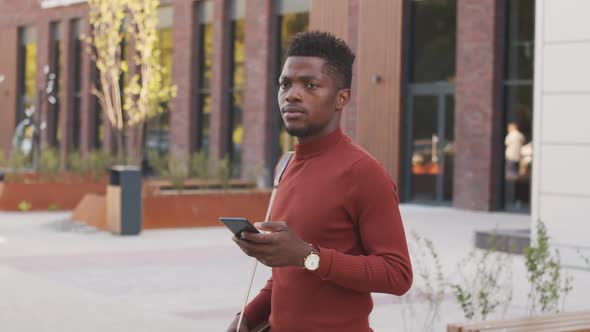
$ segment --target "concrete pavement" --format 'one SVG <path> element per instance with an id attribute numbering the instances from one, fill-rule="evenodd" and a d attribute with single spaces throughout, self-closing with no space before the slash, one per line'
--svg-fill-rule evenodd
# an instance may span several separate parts
<path id="1" fill-rule="evenodd" d="M 145 231 L 138 237 L 118 237 L 70 221 L 70 212 L 49 213 L 0 213 L 0 330 L 21 332 L 36 331 L 83 331 L 87 332 L 122 331 L 224 331 L 228 322 L 240 308 L 252 261 L 244 256 L 231 240 L 231 234 L 224 228 L 180 229 Z M 402 212 L 407 232 L 413 231 L 432 240 L 438 251 L 445 274 L 451 279 L 457 276 L 457 264 L 473 247 L 474 230 L 501 228 L 524 228 L 529 226 L 529 216 L 503 213 L 475 213 L 448 208 L 403 205 Z M 427 303 L 418 299 L 414 292 L 401 299 L 390 295 L 374 294 L 375 306 L 371 320 L 374 331 L 416 331 L 427 313 Z M 590 272 L 581 270 L 567 270 L 574 278 L 574 290 L 566 302 L 566 310 L 590 309 L 590 288 Z M 514 300 L 506 315 L 518 315 L 526 312 L 526 295 L 528 290 L 522 256 L 513 257 Z M 446 323 L 463 320 L 460 309 L 448 293 L 432 330 L 443 330 Z M 270 274 L 270 269 L 260 266 L 255 283 L 256 293 Z M 416 290 L 423 286 L 416 277 Z"/>

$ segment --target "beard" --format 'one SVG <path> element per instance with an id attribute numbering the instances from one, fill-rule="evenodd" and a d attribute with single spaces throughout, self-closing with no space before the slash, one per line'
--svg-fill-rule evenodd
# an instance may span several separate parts
<path id="1" fill-rule="evenodd" d="M 301 138 L 305 137 L 310 136 L 311 131 L 309 127 L 301 128 L 290 128 L 286 127 L 285 129 L 290 136 Z"/>

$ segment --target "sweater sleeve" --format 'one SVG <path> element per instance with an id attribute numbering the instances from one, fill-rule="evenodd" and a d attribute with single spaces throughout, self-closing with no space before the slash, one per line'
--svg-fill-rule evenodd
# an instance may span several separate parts
<path id="1" fill-rule="evenodd" d="M 350 173 L 350 191 L 348 197 L 348 203 L 351 214 L 358 224 L 359 235 L 365 254 L 356 256 L 342 253 L 332 249 L 320 247 L 320 267 L 316 272 L 322 279 L 327 280 L 346 288 L 362 292 L 376 292 L 402 295 L 410 289 L 413 276 L 404 229 L 399 208 L 399 201 L 395 185 L 389 175 L 379 163 L 372 159 L 364 158 L 353 164 Z"/>
<path id="2" fill-rule="evenodd" d="M 273 282 L 272 277 L 267 281 L 265 286 L 255 298 L 247 305 L 245 309 L 244 314 L 247 320 L 248 326 L 251 329 L 257 326 L 265 320 L 270 316 L 271 308 L 271 302 L 272 286 Z"/>

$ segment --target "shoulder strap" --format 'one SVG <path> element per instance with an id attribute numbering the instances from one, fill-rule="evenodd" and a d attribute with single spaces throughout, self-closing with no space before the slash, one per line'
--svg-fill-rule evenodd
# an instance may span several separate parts
<path id="1" fill-rule="evenodd" d="M 273 187 L 275 190 L 278 186 L 280 182 L 282 176 L 290 160 L 293 155 L 293 151 L 289 151 L 284 154 L 283 155 L 280 160 L 277 168 L 277 172 L 275 175 L 274 183 Z"/>
<path id="2" fill-rule="evenodd" d="M 283 174 L 288 165 L 289 162 L 294 152 L 290 151 L 284 154 L 281 158 L 277 167 L 277 172 L 275 175 L 274 183 L 265 219 L 265 221 L 269 221 L 271 211 L 277 189 Z"/>

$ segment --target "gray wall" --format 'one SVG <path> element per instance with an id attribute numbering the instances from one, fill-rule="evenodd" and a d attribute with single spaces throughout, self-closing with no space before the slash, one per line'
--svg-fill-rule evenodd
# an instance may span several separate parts
<path id="1" fill-rule="evenodd" d="M 560 250 L 564 263 L 569 265 L 586 266 L 576 251 L 580 250 L 590 259 L 590 59 L 590 21 L 587 16 L 590 11 L 590 0 L 536 0 L 536 10 L 534 120 L 533 140 L 534 146 L 532 210 L 533 231 L 539 219 L 546 224 L 554 246 Z"/>

